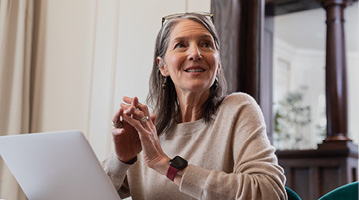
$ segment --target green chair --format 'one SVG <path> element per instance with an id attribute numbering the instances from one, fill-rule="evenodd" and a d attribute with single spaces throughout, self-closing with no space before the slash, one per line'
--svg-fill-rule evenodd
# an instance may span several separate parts
<path id="1" fill-rule="evenodd" d="M 318 199 L 319 200 L 358 200 L 358 181 L 356 182 L 350 183 L 339 187 L 329 192 Z"/>
<path id="2" fill-rule="evenodd" d="M 289 188 L 287 187 L 285 187 L 287 194 L 288 200 L 301 200 L 300 196 L 295 192 Z"/>

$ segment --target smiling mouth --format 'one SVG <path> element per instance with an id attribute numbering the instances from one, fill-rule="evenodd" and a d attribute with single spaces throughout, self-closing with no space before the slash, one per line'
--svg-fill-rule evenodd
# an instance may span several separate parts
<path id="1" fill-rule="evenodd" d="M 202 69 L 196 68 L 198 69 L 191 69 L 185 70 L 183 71 L 190 72 L 203 72 L 206 70 Z"/>

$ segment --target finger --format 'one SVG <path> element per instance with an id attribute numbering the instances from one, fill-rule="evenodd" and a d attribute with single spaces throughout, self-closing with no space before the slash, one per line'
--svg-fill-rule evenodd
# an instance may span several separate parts
<path id="1" fill-rule="evenodd" d="M 131 114 L 134 119 L 139 120 L 140 120 L 146 116 L 144 112 L 140 110 L 134 109 L 130 108 L 132 109 L 128 109 L 131 110 L 127 112 L 126 110 L 126 114 L 128 115 Z"/>
<path id="2" fill-rule="evenodd" d="M 138 102 L 138 106 L 139 110 L 143 111 L 146 116 L 150 116 L 149 110 L 147 105 L 139 103 Z"/>
<path id="3" fill-rule="evenodd" d="M 112 135 L 114 139 L 118 136 L 122 134 L 124 134 L 125 130 L 122 128 L 116 128 L 118 129 L 113 129 L 112 131 Z"/>
<path id="4" fill-rule="evenodd" d="M 140 122 L 140 123 L 144 128 L 150 130 L 148 131 L 152 131 L 153 129 L 152 123 L 149 123 L 149 121 L 150 121 L 148 116 L 144 114 L 145 113 L 139 110 L 133 110 L 133 107 L 129 112 L 125 111 L 124 114 L 131 117 L 136 120 Z"/>
<path id="5" fill-rule="evenodd" d="M 129 103 L 127 104 L 122 104 L 123 108 L 127 108 L 127 111 L 126 109 L 125 114 L 133 116 L 131 117 L 138 120 L 142 123 L 141 124 L 146 128 L 149 128 L 152 132 L 153 127 L 154 127 L 152 122 L 148 123 L 148 119 L 150 115 L 147 105 L 146 105 L 139 103 L 139 101 L 137 97 L 132 98 L 125 96 L 124 95 L 123 99 L 125 103 Z M 132 106 L 135 107 L 135 110 L 133 110 Z M 131 102 L 131 106 L 127 105 Z M 137 109 L 138 107 L 138 111 Z"/>
<path id="6" fill-rule="evenodd" d="M 137 108 L 139 103 L 138 98 L 136 97 L 134 97 L 131 103 L 133 106 Z"/>
<path id="7" fill-rule="evenodd" d="M 146 116 L 144 112 L 138 109 L 133 105 L 128 105 L 123 107 L 124 108 L 126 108 L 123 113 L 124 114 L 125 114 L 132 117 L 133 118 L 137 120 L 140 120 Z"/>
<path id="8" fill-rule="evenodd" d="M 121 103 L 120 106 L 124 109 L 126 110 L 127 109 L 132 106 L 134 106 L 137 110 L 138 104 L 138 98 L 136 97 L 132 98 L 124 96 L 123 99 L 124 103 Z"/>
<path id="9" fill-rule="evenodd" d="M 122 108 L 125 110 L 132 106 L 133 105 L 129 104 L 121 103 L 120 106 Z"/>
<path id="10" fill-rule="evenodd" d="M 135 102 L 131 104 L 129 104 L 121 103 L 120 106 L 122 108 L 125 110 L 130 109 L 128 108 L 134 107 L 135 110 L 138 110 L 138 101 L 137 103 Z"/>
<path id="11" fill-rule="evenodd" d="M 128 104 L 132 104 L 133 101 L 135 97 L 133 98 L 126 96 L 124 96 L 123 99 L 124 102 Z M 138 102 L 138 99 L 137 100 Z"/>
<path id="12" fill-rule="evenodd" d="M 139 120 L 142 126 L 143 126 L 151 132 L 153 131 L 152 121 L 150 120 L 149 116 L 143 115 L 143 117 Z"/>
<path id="13" fill-rule="evenodd" d="M 125 121 L 135 128 L 136 129 L 138 133 L 140 138 L 142 138 L 144 137 L 148 139 L 153 140 L 157 139 L 158 140 L 157 136 L 155 137 L 152 135 L 156 135 L 151 132 L 155 131 L 147 124 L 149 120 L 145 121 L 147 122 L 142 122 L 139 120 L 135 119 L 132 117 L 128 115 L 124 115 L 123 117 L 124 121 Z"/>
<path id="14" fill-rule="evenodd" d="M 148 130 L 146 130 L 144 126 L 141 125 L 140 121 L 137 120 L 126 114 L 124 116 L 123 114 L 123 119 L 132 126 L 138 131 L 140 137 L 143 136 L 149 135 L 147 134 Z"/>
<path id="15" fill-rule="evenodd" d="M 121 107 L 116 113 L 115 111 L 115 114 L 112 120 L 113 124 L 115 122 L 121 121 L 121 116 L 122 118 L 123 112 L 124 111 Z"/>
<path id="16" fill-rule="evenodd" d="M 146 110 L 148 111 L 148 109 L 147 105 L 143 104 L 139 102 L 138 97 L 131 98 L 126 96 L 125 97 L 124 95 L 123 100 L 126 104 L 122 104 L 125 105 L 126 105 L 130 104 L 143 111 L 147 111 Z M 149 117 L 149 113 L 144 113 L 147 114 L 148 114 Z"/>
<path id="17" fill-rule="evenodd" d="M 138 103 L 138 106 L 139 110 L 143 112 L 144 114 L 144 116 L 141 115 L 141 117 L 140 115 L 141 119 L 146 116 L 149 117 L 151 117 L 151 114 L 150 113 L 147 105 L 140 103 Z M 154 125 L 154 121 L 152 119 L 152 117 L 150 121 L 148 119 L 146 122 L 147 126 L 151 129 L 151 133 L 155 128 Z"/>
<path id="18" fill-rule="evenodd" d="M 137 130 L 141 144 L 143 148 L 147 146 L 151 145 L 155 147 L 155 149 L 161 149 L 161 147 L 158 141 L 158 139 L 157 134 L 153 134 L 152 131 L 151 131 L 147 129 L 137 120 L 127 115 L 124 115 L 124 120 L 126 121 Z M 146 144 L 148 145 L 145 145 Z"/>
<path id="19" fill-rule="evenodd" d="M 147 105 L 140 103 L 137 97 L 132 98 L 125 96 L 124 95 L 123 100 L 124 102 L 128 104 L 121 104 L 121 107 L 125 109 L 125 110 L 131 107 L 129 104 L 130 104 L 136 108 L 137 110 L 137 108 L 144 113 L 145 116 L 150 116 L 149 110 Z M 144 116 L 143 117 L 142 113 L 135 111 L 135 113 L 133 113 L 137 118 L 138 119 L 142 119 Z"/>
<path id="20" fill-rule="evenodd" d="M 133 105 L 131 105 L 125 110 L 124 110 L 123 114 L 131 116 L 135 113 L 136 109 Z"/>

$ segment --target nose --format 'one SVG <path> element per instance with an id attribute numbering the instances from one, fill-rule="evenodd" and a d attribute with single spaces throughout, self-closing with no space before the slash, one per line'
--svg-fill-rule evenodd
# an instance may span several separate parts
<path id="1" fill-rule="evenodd" d="M 202 60 L 202 57 L 201 52 L 197 45 L 193 45 L 189 48 L 188 52 L 189 51 L 188 59 L 192 61 L 198 61 Z"/>

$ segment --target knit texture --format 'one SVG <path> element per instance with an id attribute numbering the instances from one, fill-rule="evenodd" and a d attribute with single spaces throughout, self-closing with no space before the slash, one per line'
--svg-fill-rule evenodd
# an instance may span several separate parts
<path id="1" fill-rule="evenodd" d="M 132 196 L 132 200 L 153 199 L 200 199 L 211 200 L 228 199 L 258 200 L 263 199 L 270 200 L 287 199 L 284 185 L 285 181 L 283 170 L 278 164 L 274 147 L 271 146 L 266 133 L 265 123 L 261 110 L 253 98 L 243 93 L 234 93 L 224 99 L 217 112 L 209 123 L 205 123 L 203 119 L 192 122 L 177 124 L 168 131 L 160 136 L 160 142 L 164 152 L 171 158 L 178 155 L 187 160 L 189 164 L 184 173 L 179 187 L 164 176 L 147 167 L 140 153 L 137 163 L 131 165 L 127 165 L 119 161 L 114 153 L 102 163 L 104 168 L 122 198 Z"/>

